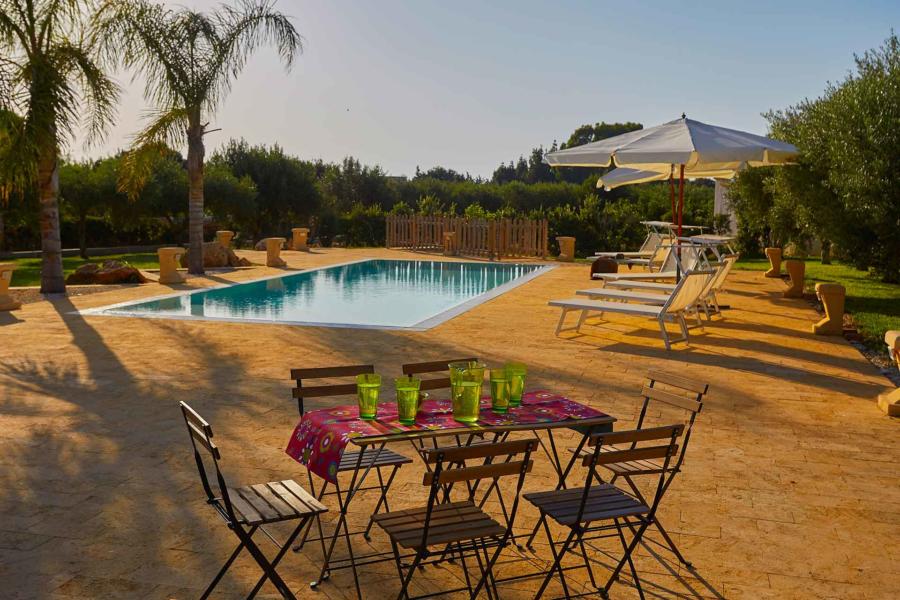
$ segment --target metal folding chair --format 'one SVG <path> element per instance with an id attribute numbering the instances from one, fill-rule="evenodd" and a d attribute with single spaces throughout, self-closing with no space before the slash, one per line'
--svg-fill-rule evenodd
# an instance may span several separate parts
<path id="1" fill-rule="evenodd" d="M 592 434 L 588 443 L 594 450 L 581 461 L 588 469 L 584 487 L 561 489 L 525 494 L 524 498 L 539 510 L 553 559 L 552 565 L 548 570 L 534 598 L 540 599 L 553 577 L 557 573 L 566 598 L 571 598 L 564 568 L 562 562 L 566 555 L 578 549 L 592 584 L 603 597 L 608 597 L 608 591 L 626 563 L 630 568 L 634 583 L 642 600 L 645 596 L 631 556 L 649 526 L 655 522 L 657 510 L 665 489 L 669 466 L 678 450 L 677 440 L 685 428 L 681 423 L 657 428 L 609 433 Z M 630 494 L 609 483 L 604 483 L 596 470 L 599 465 L 661 460 L 661 469 L 647 468 L 648 472 L 657 474 L 658 481 L 652 502 L 648 504 L 644 498 Z M 597 584 L 585 542 L 608 537 L 618 537 L 623 549 L 623 555 L 603 587 Z M 569 530 L 560 546 L 556 544 L 549 525 L 550 519 Z M 618 446 L 628 444 L 630 448 L 623 450 L 603 450 L 605 446 Z M 626 541 L 624 531 L 627 527 L 632 533 L 631 541 Z"/>
<path id="2" fill-rule="evenodd" d="M 372 448 L 359 451 L 345 451 L 337 468 L 337 474 L 354 473 L 349 489 L 343 490 L 339 482 L 334 484 L 335 492 L 326 492 L 329 482 L 324 481 L 316 496 L 321 500 L 326 495 L 336 495 L 340 509 L 340 515 L 328 547 L 320 519 L 316 519 L 318 537 L 314 539 L 320 541 L 324 559 L 319 578 L 310 584 L 314 589 L 321 581 L 329 579 L 331 558 L 337 541 L 343 531 L 358 597 L 362 597 L 350 536 L 362 533 L 365 539 L 369 540 L 374 516 L 384 507 L 385 512 L 390 510 L 387 495 L 398 470 L 402 465 L 411 463 L 412 459 L 385 448 Z M 305 410 L 304 400 L 310 398 L 332 398 L 357 394 L 356 375 L 374 373 L 374 365 L 351 365 L 345 366 L 293 369 L 290 376 L 297 382 L 292 395 L 298 402 L 298 410 L 302 416 Z M 350 499 L 359 491 L 379 490 L 379 497 L 365 530 L 350 532 L 347 523 L 347 510 Z M 356 473 L 360 470 L 367 472 L 373 468 L 376 472 L 378 485 L 351 489 L 357 480 Z M 335 383 L 319 383 L 308 385 L 311 380 L 330 380 L 354 377 L 353 382 Z M 308 471 L 310 489 L 315 493 L 315 483 L 312 472 Z M 294 549 L 299 551 L 307 541 L 308 531 Z M 386 477 L 382 470 L 390 470 Z"/>
<path id="3" fill-rule="evenodd" d="M 666 481 L 662 493 L 667 491 L 675 476 L 681 469 L 697 414 L 702 410 L 704 397 L 708 392 L 708 384 L 697 382 L 681 376 L 659 371 L 650 371 L 642 391 L 644 398 L 636 429 L 642 429 L 646 427 L 650 409 L 655 409 L 658 403 L 685 412 L 684 432 L 678 454 L 666 470 Z M 655 474 L 663 466 L 658 460 L 631 461 L 603 463 L 602 467 L 613 474 L 608 483 L 614 483 L 620 477 L 626 482 L 637 498 L 644 499 L 632 478 Z M 656 519 L 653 524 L 659 531 L 669 548 L 683 565 L 689 568 L 693 567 L 692 563 L 686 560 L 662 524 Z M 608 446 L 602 451 L 622 449 Z"/>
<path id="4" fill-rule="evenodd" d="M 246 548 L 262 569 L 264 573 L 247 597 L 253 598 L 268 579 L 275 586 L 284 598 L 294 600 L 295 596 L 277 573 L 276 567 L 295 538 L 313 519 L 328 509 L 293 480 L 284 480 L 233 488 L 228 486 L 219 466 L 220 452 L 213 440 L 212 427 L 186 403 L 180 402 L 181 408 L 190 437 L 202 485 L 207 495 L 207 502 L 212 505 L 241 542 L 203 593 L 201 599 L 207 599 L 242 550 Z M 282 546 L 275 538 L 262 526 L 292 520 L 300 521 Z M 258 528 L 280 549 L 270 562 L 251 538 Z M 215 484 L 211 483 L 207 466 L 209 460 L 215 473 Z"/>
<path id="5" fill-rule="evenodd" d="M 525 476 L 532 468 L 531 454 L 538 445 L 537 439 L 532 438 L 484 445 L 428 449 L 424 453 L 426 464 L 434 466 L 425 473 L 423 484 L 430 488 L 427 506 L 377 515 L 374 519 L 390 538 L 401 583 L 398 600 L 411 599 L 408 591 L 414 572 L 421 566 L 443 560 L 448 552 L 461 561 L 466 587 L 453 590 L 442 589 L 437 594 L 428 594 L 417 598 L 448 594 L 467 590 L 473 600 L 484 587 L 490 599 L 499 598 L 492 571 L 502 551 L 509 543 Z M 495 481 L 502 477 L 517 475 L 517 481 L 507 524 L 502 525 L 477 505 L 471 492 L 465 500 L 452 502 L 442 500 L 444 486 L 456 482 L 476 482 L 489 479 Z M 474 557 L 480 574 L 479 582 L 473 583 L 466 561 Z M 412 563 L 404 567 L 401 549 L 414 551 Z M 465 466 L 467 460 L 483 459 L 483 465 Z M 497 548 L 489 556 L 488 547 Z M 502 462 L 493 460 L 505 456 Z"/>

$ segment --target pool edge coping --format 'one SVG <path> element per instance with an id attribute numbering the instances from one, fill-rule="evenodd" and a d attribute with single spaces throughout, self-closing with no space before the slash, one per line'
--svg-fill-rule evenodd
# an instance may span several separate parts
<path id="1" fill-rule="evenodd" d="M 162 316 L 154 314 L 131 312 L 104 312 L 110 310 L 150 302 L 193 295 L 199 293 L 287 277 L 304 273 L 311 273 L 322 270 L 377 260 L 392 261 L 421 261 L 419 259 L 366 257 L 359 259 L 268 276 L 159 295 L 137 300 L 130 300 L 99 307 L 70 311 L 70 315 L 191 321 L 207 321 L 216 322 L 354 329 L 387 330 L 422 332 L 427 331 L 443 323 L 526 283 L 558 267 L 557 264 L 541 264 L 532 262 L 506 263 L 502 261 L 480 261 L 454 260 L 430 261 L 463 264 L 514 264 L 536 266 L 537 269 L 442 311 L 410 326 L 357 324 L 304 321 L 276 321 L 264 319 L 181 315 L 170 315 Z"/>

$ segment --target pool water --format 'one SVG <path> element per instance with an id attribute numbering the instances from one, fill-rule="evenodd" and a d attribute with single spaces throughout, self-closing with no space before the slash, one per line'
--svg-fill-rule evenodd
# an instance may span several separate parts
<path id="1" fill-rule="evenodd" d="M 456 262 L 401 260 L 365 260 L 356 262 L 216 288 L 93 309 L 84 313 L 121 316 L 238 321 L 343 327 L 427 329 L 531 279 L 551 267 L 529 264 Z"/>

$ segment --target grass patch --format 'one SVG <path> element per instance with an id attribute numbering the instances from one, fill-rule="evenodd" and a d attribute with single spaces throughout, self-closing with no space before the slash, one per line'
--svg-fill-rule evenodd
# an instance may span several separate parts
<path id="1" fill-rule="evenodd" d="M 821 282 L 839 283 L 845 287 L 847 293 L 845 310 L 852 315 L 866 344 L 875 351 L 883 351 L 884 333 L 888 330 L 900 330 L 900 285 L 881 282 L 867 272 L 858 270 L 851 266 L 835 262 L 824 266 L 819 259 L 805 259 L 806 291 L 814 291 L 815 284 Z M 769 268 L 769 262 L 765 259 L 745 259 L 736 263 L 735 268 L 743 270 L 764 271 Z"/>
<path id="2" fill-rule="evenodd" d="M 158 269 L 158 257 L 156 253 L 134 253 L 132 254 L 122 254 L 90 258 L 86 260 L 79 257 L 63 257 L 63 264 L 64 271 L 66 275 L 76 270 L 79 266 L 89 263 L 101 263 L 106 260 L 118 260 L 140 269 Z M 41 268 L 41 258 L 28 258 L 2 262 L 11 262 L 18 265 L 13 275 L 12 286 L 40 286 Z"/>

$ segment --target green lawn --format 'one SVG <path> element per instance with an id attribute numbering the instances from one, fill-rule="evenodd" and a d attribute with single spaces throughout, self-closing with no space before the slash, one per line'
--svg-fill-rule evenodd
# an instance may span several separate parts
<path id="1" fill-rule="evenodd" d="M 158 269 L 158 258 L 156 253 L 135 253 L 96 257 L 86 260 L 79 257 L 63 257 L 63 264 L 64 270 L 67 275 L 83 264 L 90 262 L 101 263 L 106 260 L 118 260 L 126 262 L 139 269 Z M 28 258 L 1 262 L 13 262 L 19 266 L 13 274 L 12 286 L 40 286 L 41 258 Z"/>
<path id="2" fill-rule="evenodd" d="M 885 330 L 900 329 L 900 285 L 884 283 L 864 272 L 843 264 L 835 263 L 825 266 L 817 259 L 807 259 L 805 273 L 807 290 L 812 292 L 817 282 L 832 282 L 842 284 L 847 290 L 846 311 L 851 314 L 868 346 L 877 351 L 882 351 Z M 735 269 L 763 271 L 770 267 L 767 259 L 744 259 L 735 264 Z"/>

